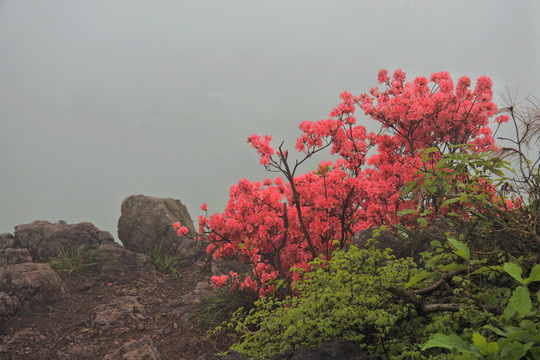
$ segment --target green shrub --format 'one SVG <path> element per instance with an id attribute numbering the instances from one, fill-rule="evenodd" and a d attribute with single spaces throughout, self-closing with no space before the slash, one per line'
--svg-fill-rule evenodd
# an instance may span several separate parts
<path id="1" fill-rule="evenodd" d="M 499 320 L 497 326 L 486 325 L 482 328 L 491 331 L 499 337 L 492 341 L 480 334 L 480 329 L 472 333 L 472 343 L 465 340 L 454 333 L 449 335 L 437 333 L 423 346 L 422 350 L 437 348 L 445 348 L 455 355 L 455 359 L 505 359 L 509 360 L 526 359 L 534 360 L 540 358 L 540 333 L 538 311 L 533 306 L 528 285 L 534 282 L 540 281 L 540 265 L 533 266 L 529 277 L 523 280 L 521 267 L 515 263 L 505 263 L 503 267 L 504 271 L 518 282 L 519 286 L 514 289 L 503 314 L 503 318 Z M 503 327 L 500 326 L 513 318 L 522 319 L 517 326 L 508 325 Z M 537 303 L 540 302 L 540 290 L 537 294 Z M 523 319 L 527 317 L 536 320 Z M 492 339 L 494 334 L 490 334 Z"/>
<path id="2" fill-rule="evenodd" d="M 247 313 L 241 309 L 234 314 L 232 320 L 217 328 L 213 333 L 229 328 L 241 334 L 242 341 L 231 348 L 254 358 L 265 358 L 288 348 L 306 345 L 316 345 L 329 338 L 340 337 L 365 347 L 369 345 L 370 352 L 381 352 L 387 338 L 395 336 L 402 331 L 397 325 L 410 314 L 409 307 L 394 299 L 386 288 L 394 286 L 403 286 L 411 273 L 416 271 L 411 260 L 395 259 L 389 251 L 380 251 L 372 247 L 360 250 L 352 245 L 347 251 L 336 252 L 331 260 L 327 262 L 317 258 L 312 264 L 313 270 L 297 283 L 294 290 L 298 294 L 281 299 L 269 296 L 258 300 L 252 310 Z"/>
<path id="3" fill-rule="evenodd" d="M 422 156 L 421 180 L 407 184 L 403 197 L 419 199 L 418 208 L 401 211 L 402 223 L 392 226 L 415 244 L 425 240 L 430 222 L 436 218 L 442 218 L 452 226 L 444 241 L 431 240 L 431 250 L 423 253 L 418 265 L 409 259 L 395 259 L 389 251 L 381 251 L 369 246 L 365 249 L 349 248 L 334 253 L 331 260 L 314 259 L 311 271 L 295 285 L 293 295 L 285 297 L 268 296 L 257 301 L 251 310 L 239 310 L 209 335 L 231 330 L 241 335 L 241 341 L 230 348 L 255 358 L 263 359 L 283 350 L 304 345 L 319 345 L 325 338 L 342 337 L 357 344 L 369 354 L 385 359 L 540 359 L 540 210 L 540 159 L 532 163 L 526 159 L 524 146 L 540 136 L 540 130 L 529 132 L 533 120 L 540 121 L 538 107 L 535 116 L 522 121 L 527 131 L 521 134 L 517 131 L 517 140 L 512 142 L 516 147 L 504 147 L 502 152 L 517 155 L 519 162 L 517 171 L 493 154 L 475 154 L 470 145 L 453 146 L 440 158 L 435 159 L 432 149 L 426 149 Z M 518 119 L 510 105 L 509 111 L 517 130 Z M 524 279 L 522 273 L 530 274 Z"/>

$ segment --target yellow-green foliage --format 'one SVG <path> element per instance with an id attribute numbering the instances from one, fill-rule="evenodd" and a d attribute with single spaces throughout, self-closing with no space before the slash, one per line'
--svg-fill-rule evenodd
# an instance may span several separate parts
<path id="1" fill-rule="evenodd" d="M 414 267 L 411 260 L 397 259 L 388 251 L 382 251 L 372 248 L 360 250 L 352 245 L 348 250 L 334 253 L 332 260 L 327 262 L 317 259 L 312 264 L 314 270 L 306 275 L 295 287 L 296 295 L 280 299 L 268 296 L 257 301 L 254 308 L 247 314 L 240 311 L 236 312 L 231 321 L 225 325 L 242 334 L 242 341 L 231 348 L 250 356 L 257 358 L 264 358 L 288 348 L 306 345 L 317 345 L 325 339 L 341 337 L 359 344 L 381 344 L 389 335 L 397 330 L 396 324 L 408 316 L 409 308 L 393 298 L 385 288 L 404 285 Z"/>

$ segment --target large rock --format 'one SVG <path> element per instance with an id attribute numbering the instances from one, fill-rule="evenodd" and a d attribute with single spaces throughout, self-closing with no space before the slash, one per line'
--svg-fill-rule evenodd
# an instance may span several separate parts
<path id="1" fill-rule="evenodd" d="M 58 249 L 66 249 L 70 247 L 78 247 L 83 245 L 88 249 L 97 249 L 101 244 L 114 242 L 112 235 L 108 232 L 100 230 L 92 224 L 87 222 L 69 225 L 63 221 L 56 223 L 51 223 L 47 221 L 36 221 L 29 224 L 19 225 L 15 227 L 14 237 L 18 247 L 28 248 L 33 256 L 33 260 L 37 262 L 47 262 L 48 258 L 58 256 Z"/>
<path id="2" fill-rule="evenodd" d="M 162 250 L 165 254 L 172 255 L 191 260 L 204 252 L 204 245 L 192 239 L 196 233 L 191 217 L 187 209 L 180 201 L 169 198 L 158 198 L 141 195 L 133 195 L 124 200 L 121 207 L 121 216 L 118 222 L 118 237 L 126 249 L 137 252 L 146 253 L 161 246 Z M 179 237 L 173 225 L 177 221 L 190 230 L 187 236 Z"/>
<path id="3" fill-rule="evenodd" d="M 393 250 L 393 254 L 399 258 L 412 257 L 415 261 L 419 261 L 421 257 L 421 253 L 427 251 L 433 251 L 431 241 L 436 240 L 444 244 L 447 240 L 448 234 L 455 233 L 456 230 L 449 219 L 441 218 L 436 218 L 431 222 L 427 228 L 423 230 L 417 229 L 412 229 L 413 235 L 411 238 L 400 235 L 396 232 L 388 229 L 380 231 L 376 243 L 374 244 L 375 248 L 383 250 L 389 248 Z M 374 237 L 374 231 L 380 229 L 377 227 L 373 227 L 367 229 L 361 230 L 352 237 L 351 245 L 354 245 L 360 248 L 365 248 L 369 240 Z"/>
<path id="4" fill-rule="evenodd" d="M 45 299 L 57 299 L 62 298 L 65 294 L 65 284 L 56 273 L 48 264 L 32 263 L 27 263 L 17 264 L 5 267 L 0 267 L 0 318 L 12 315 L 26 302 L 32 300 L 39 302 Z"/>
<path id="5" fill-rule="evenodd" d="M 363 353 L 357 346 L 352 343 L 340 338 L 336 338 L 334 339 L 326 340 L 322 342 L 320 347 L 317 348 L 301 347 L 294 349 L 289 349 L 279 354 L 272 356 L 269 360 L 300 360 L 304 359 L 315 360 L 328 360 L 332 359 L 347 360 L 374 360 L 374 358 Z"/>
<path id="6" fill-rule="evenodd" d="M 374 245 L 376 249 L 384 250 L 388 248 L 392 249 L 395 256 L 399 258 L 403 258 L 411 256 L 412 246 L 407 240 L 391 230 L 381 230 Z M 355 234 L 352 238 L 351 244 L 361 249 L 366 247 L 369 241 L 374 238 L 374 232 L 380 228 L 377 227 L 370 228 L 361 230 Z"/>
<path id="7" fill-rule="evenodd" d="M 147 255 L 130 251 L 126 249 L 122 246 L 116 243 L 106 243 L 99 248 L 99 263 L 96 268 L 102 278 L 109 281 L 116 281 L 122 279 L 131 279 L 139 276 L 142 272 L 153 268 L 150 258 Z"/>
<path id="8" fill-rule="evenodd" d="M 7 265 L 6 262 L 5 254 L 6 250 L 17 247 L 16 246 L 16 242 L 17 243 L 13 235 L 9 233 L 4 233 L 0 234 L 0 266 L 3 265 Z"/>

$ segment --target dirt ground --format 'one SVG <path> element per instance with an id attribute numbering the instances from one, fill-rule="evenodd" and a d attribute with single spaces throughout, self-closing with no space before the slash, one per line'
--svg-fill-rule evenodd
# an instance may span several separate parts
<path id="1" fill-rule="evenodd" d="M 202 355 L 224 351 L 233 339 L 218 339 L 216 344 L 211 343 L 205 336 L 208 327 L 195 325 L 197 311 L 203 304 L 199 295 L 193 295 L 193 289 L 208 282 L 198 264 L 192 264 L 175 275 L 155 269 L 147 271 L 135 279 L 107 282 L 91 274 L 80 276 L 64 272 L 59 274 L 66 284 L 66 297 L 56 300 L 40 299 L 26 303 L 19 314 L 0 324 L 0 359 L 101 359 L 130 340 L 137 340 L 147 336 L 153 341 L 163 359 L 196 359 Z M 134 296 L 143 308 L 140 315 L 129 317 L 119 324 L 108 326 L 99 326 L 95 323 L 96 307 L 123 296 Z"/>

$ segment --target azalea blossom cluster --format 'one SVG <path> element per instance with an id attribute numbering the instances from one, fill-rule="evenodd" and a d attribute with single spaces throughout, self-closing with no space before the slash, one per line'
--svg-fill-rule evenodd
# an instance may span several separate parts
<path id="1" fill-rule="evenodd" d="M 251 135 L 247 140 L 259 155 L 261 164 L 271 171 L 281 172 L 282 176 L 255 183 L 244 178 L 230 188 L 230 201 L 223 212 L 199 217 L 199 232 L 209 243 L 206 251 L 215 258 L 237 258 L 251 265 L 252 272 L 241 279 L 237 273 L 212 277 L 212 282 L 218 287 L 226 284 L 259 291 L 260 297 L 273 291 L 275 279 L 297 280 L 303 271 L 310 271 L 307 264 L 316 256 L 330 258 L 333 249 L 347 244 L 355 233 L 364 228 L 398 222 L 398 212 L 417 207 L 419 199 L 405 199 L 400 196 L 407 182 L 418 179 L 417 170 L 427 165 L 421 161 L 422 149 L 436 148 L 435 161 L 446 152 L 456 151 L 453 145 L 472 144 L 471 150 L 478 153 L 496 149 L 488 121 L 498 111 L 492 100 L 491 79 L 481 76 L 471 91 L 469 78 L 461 77 L 456 86 L 447 72 L 434 73 L 429 80 L 420 76 L 407 83 L 404 71 L 396 70 L 390 78 L 386 70 L 381 70 L 377 78 L 384 89 L 373 87 L 369 92 L 356 96 L 344 91 L 340 96 L 342 102 L 332 110 L 329 118 L 317 121 L 305 121 L 300 124 L 301 134 L 294 146 L 300 157 L 292 161 L 288 150 L 272 147 L 270 136 Z M 337 160 L 321 162 L 316 170 L 298 175 L 297 170 L 304 161 L 326 148 Z M 366 128 L 358 123 L 355 113 L 358 109 L 382 125 L 379 133 L 367 133 Z M 507 117 L 497 117 L 496 122 L 508 121 Z M 369 149 L 375 149 L 374 155 L 367 156 Z M 206 213 L 207 208 L 205 203 L 202 208 Z"/>
<path id="2" fill-rule="evenodd" d="M 173 227 L 176 231 L 177 229 L 177 235 L 181 237 L 187 235 L 189 231 L 187 227 L 183 226 L 181 226 L 180 222 L 175 222 L 173 225 Z"/>

